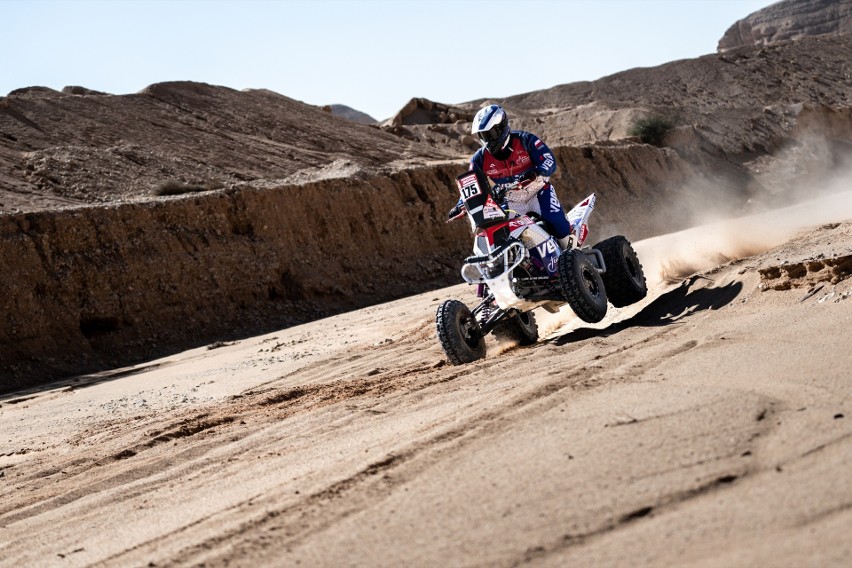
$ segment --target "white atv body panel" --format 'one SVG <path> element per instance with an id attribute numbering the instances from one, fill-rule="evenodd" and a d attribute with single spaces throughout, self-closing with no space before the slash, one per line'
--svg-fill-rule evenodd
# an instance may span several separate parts
<path id="1" fill-rule="evenodd" d="M 593 193 L 569 211 L 566 216 L 572 228 L 572 232 L 573 240 L 572 247 L 581 247 L 585 241 L 588 234 L 588 220 L 591 213 L 594 208 L 596 200 L 595 194 Z"/>

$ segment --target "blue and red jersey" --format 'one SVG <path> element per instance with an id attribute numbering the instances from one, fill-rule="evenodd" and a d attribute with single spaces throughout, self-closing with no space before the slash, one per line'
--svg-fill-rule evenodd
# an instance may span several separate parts
<path id="1" fill-rule="evenodd" d="M 499 155 L 506 155 L 504 161 L 496 157 L 484 147 L 479 149 L 471 159 L 469 170 L 482 170 L 495 184 L 509 184 L 520 181 L 527 173 L 534 170 L 539 177 L 550 177 L 555 171 L 557 166 L 551 150 L 536 136 L 526 131 L 511 131 L 507 147 Z M 537 211 L 549 224 L 554 235 L 561 239 L 571 233 L 571 227 L 552 185 L 548 182 L 536 193 Z"/>
<path id="2" fill-rule="evenodd" d="M 482 170 L 495 184 L 505 184 L 519 181 L 524 174 L 534 169 L 539 176 L 550 176 L 556 171 L 556 162 L 549 148 L 534 134 L 524 131 L 511 131 L 507 147 L 504 151 L 511 150 L 505 160 L 498 159 L 483 147 L 478 150 L 470 160 L 470 170 Z"/>

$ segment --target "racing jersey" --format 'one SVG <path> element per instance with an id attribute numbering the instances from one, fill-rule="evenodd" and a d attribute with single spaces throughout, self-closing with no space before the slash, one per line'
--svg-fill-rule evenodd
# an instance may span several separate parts
<path id="1" fill-rule="evenodd" d="M 550 150 L 538 137 L 531 133 L 524 131 L 511 131 L 507 149 L 511 149 L 505 160 L 498 159 L 483 147 L 478 150 L 471 159 L 469 170 L 482 170 L 495 184 L 506 184 L 518 181 L 526 173 L 533 169 L 540 176 L 550 177 L 556 170 L 556 163 Z"/>
<path id="2" fill-rule="evenodd" d="M 471 158 L 469 170 L 480 170 L 496 184 L 501 185 L 520 181 L 524 174 L 533 171 L 540 177 L 547 179 L 556 171 L 556 163 L 551 151 L 537 136 L 525 131 L 511 131 L 506 150 L 497 154 L 506 154 L 506 158 L 502 160 L 494 156 L 483 146 Z M 567 219 L 553 187 L 548 181 L 540 180 L 540 184 L 532 191 L 521 189 L 515 189 L 505 196 L 502 206 L 519 214 L 535 211 L 550 224 L 553 234 L 558 238 L 562 238 L 571 233 L 571 225 Z M 460 199 L 456 207 L 460 207 L 464 200 Z"/>

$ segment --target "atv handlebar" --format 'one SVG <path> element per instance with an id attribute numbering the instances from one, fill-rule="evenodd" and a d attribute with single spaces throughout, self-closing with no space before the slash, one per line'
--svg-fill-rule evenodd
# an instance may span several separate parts
<path id="1" fill-rule="evenodd" d="M 539 177 L 535 169 L 525 174 L 518 180 L 510 183 L 493 185 L 492 191 L 495 197 L 498 201 L 502 201 L 508 191 L 525 188 L 532 183 Z"/>
<path id="2" fill-rule="evenodd" d="M 472 264 L 488 262 L 500 256 L 500 255 L 517 241 L 509 241 L 490 252 L 490 254 L 481 256 L 472 256 L 465 259 L 465 264 Z"/>

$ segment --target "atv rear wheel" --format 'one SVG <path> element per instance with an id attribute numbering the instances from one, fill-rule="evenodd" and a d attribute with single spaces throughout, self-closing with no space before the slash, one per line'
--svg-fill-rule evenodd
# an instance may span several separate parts
<path id="1" fill-rule="evenodd" d="M 597 244 L 594 248 L 600 251 L 604 259 L 606 270 L 602 277 L 610 303 L 615 307 L 623 307 L 637 302 L 647 296 L 647 287 L 646 282 L 641 264 L 629 241 L 623 236 L 618 235 L 609 238 Z"/>
<path id="2" fill-rule="evenodd" d="M 472 362 L 485 357 L 486 352 L 485 341 L 480 329 L 479 324 L 468 307 L 462 302 L 455 300 L 447 300 L 438 307 L 436 318 L 437 334 L 439 341 L 451 364 L 458 365 Z"/>
<path id="3" fill-rule="evenodd" d="M 559 283 L 563 296 L 580 319 L 589 323 L 595 323 L 601 321 L 607 312 L 607 296 L 601 276 L 586 255 L 578 249 L 570 249 L 563 252 L 559 257 L 558 261 Z"/>
<path id="4" fill-rule="evenodd" d="M 497 340 L 502 343 L 516 343 L 523 346 L 531 345 L 537 342 L 538 338 L 538 329 L 534 314 L 530 311 L 526 312 L 520 312 L 498 323 L 493 330 L 492 333 Z"/>

